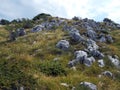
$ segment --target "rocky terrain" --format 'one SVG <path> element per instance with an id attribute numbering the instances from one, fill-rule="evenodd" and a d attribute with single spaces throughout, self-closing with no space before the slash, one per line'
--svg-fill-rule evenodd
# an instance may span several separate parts
<path id="1" fill-rule="evenodd" d="M 26 28 L 22 26 L 24 22 L 12 22 L 6 25 L 2 25 L 0 28 L 0 85 L 0 89 L 3 90 L 58 90 L 115 90 L 120 90 L 120 50 L 120 24 L 116 23 L 110 19 L 106 18 L 101 22 L 97 22 L 91 19 L 86 18 L 82 19 L 78 17 L 73 17 L 72 19 L 68 19 L 57 17 L 53 17 L 47 14 L 39 14 L 27 23 L 26 21 L 24 25 L 31 26 Z M 28 23 L 32 21 L 32 25 Z"/>

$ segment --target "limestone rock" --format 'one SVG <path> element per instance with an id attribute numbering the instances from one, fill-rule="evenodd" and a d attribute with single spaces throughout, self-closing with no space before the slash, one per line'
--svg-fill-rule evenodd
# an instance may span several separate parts
<path id="1" fill-rule="evenodd" d="M 70 46 L 69 42 L 66 40 L 60 40 L 56 45 L 57 48 L 64 50 L 68 50 Z"/>

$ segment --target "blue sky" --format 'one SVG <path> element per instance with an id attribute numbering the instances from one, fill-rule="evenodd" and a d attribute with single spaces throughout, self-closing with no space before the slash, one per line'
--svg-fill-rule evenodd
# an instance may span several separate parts
<path id="1" fill-rule="evenodd" d="M 0 0 L 1 3 L 0 8 L 0 19 L 2 18 L 10 20 L 20 18 L 31 18 L 40 13 L 46 13 L 50 14 L 54 16 L 57 16 L 67 18 L 71 18 L 75 16 L 78 16 L 82 18 L 87 18 L 85 17 L 92 19 L 96 19 L 94 20 L 100 21 L 104 18 L 106 17 L 111 19 L 115 21 L 116 22 L 120 23 L 120 5 L 119 0 Z"/>

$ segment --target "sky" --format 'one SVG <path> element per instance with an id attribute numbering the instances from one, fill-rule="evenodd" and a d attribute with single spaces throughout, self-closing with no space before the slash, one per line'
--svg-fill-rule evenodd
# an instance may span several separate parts
<path id="1" fill-rule="evenodd" d="M 118 23 L 120 23 L 120 5 L 119 0 L 0 0 L 1 3 L 0 8 L 0 19 L 4 19 L 11 20 L 19 18 L 32 18 L 38 14 L 43 13 L 51 14 L 53 16 L 57 16 L 70 19 L 75 16 L 83 18 L 87 18 L 96 20 L 97 21 L 101 21 L 105 18 L 109 18 Z"/>

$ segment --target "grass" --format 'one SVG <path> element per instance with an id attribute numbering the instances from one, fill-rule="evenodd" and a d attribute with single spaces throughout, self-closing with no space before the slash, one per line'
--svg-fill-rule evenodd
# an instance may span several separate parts
<path id="1" fill-rule="evenodd" d="M 104 58 L 106 66 L 103 68 L 98 67 L 97 63 L 95 63 L 90 67 L 89 68 L 84 65 L 80 64 L 76 65 L 77 70 L 75 71 L 67 67 L 67 65 L 68 61 L 74 58 L 74 48 L 78 49 L 77 50 L 81 49 L 81 50 L 85 47 L 80 44 L 74 45 L 76 44 L 71 44 L 71 48 L 68 52 L 64 52 L 56 48 L 56 44 L 59 40 L 64 39 L 68 39 L 70 38 L 66 37 L 66 32 L 61 31 L 63 30 L 58 29 L 54 31 L 48 31 L 46 32 L 44 31 L 36 33 L 30 33 L 28 29 L 28 34 L 22 37 L 19 37 L 16 41 L 12 42 L 8 42 L 8 39 L 7 39 L 9 35 L 8 31 L 5 30 L 4 27 L 0 27 L 0 89 L 4 89 L 9 90 L 14 87 L 24 86 L 26 89 L 33 90 L 37 89 L 38 90 L 71 90 L 72 87 L 75 86 L 77 87 L 80 83 L 80 82 L 85 81 L 91 82 L 97 85 L 98 89 L 99 90 L 120 90 L 120 82 L 119 84 L 120 79 L 119 74 L 117 69 L 112 66 L 109 62 L 107 57 Z M 54 76 L 44 74 L 46 73 L 41 72 L 38 66 L 39 65 L 48 62 L 53 62 L 56 57 L 58 60 L 65 69 L 67 73 L 67 75 L 60 75 Z M 100 50 L 106 54 L 111 54 L 109 55 L 115 54 L 119 56 L 120 58 L 120 45 L 119 38 L 120 32 L 119 30 L 115 30 L 110 33 L 115 39 L 115 43 L 111 44 L 99 44 L 101 45 L 101 49 Z M 98 75 L 102 73 L 101 72 L 106 70 L 109 70 L 114 73 L 116 77 L 117 78 L 113 79 L 107 77 L 103 77 L 99 78 Z M 66 87 L 59 84 L 61 83 L 66 83 L 71 86 L 70 87 Z"/>

